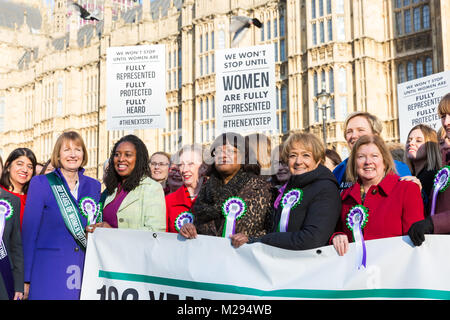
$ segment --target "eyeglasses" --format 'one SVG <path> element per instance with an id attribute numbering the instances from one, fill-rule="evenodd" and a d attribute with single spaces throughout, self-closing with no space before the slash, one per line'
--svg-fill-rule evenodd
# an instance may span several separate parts
<path id="1" fill-rule="evenodd" d="M 149 164 L 153 167 L 158 167 L 156 166 L 163 167 L 170 165 L 168 164 L 170 163 L 158 162 L 152 162 Z"/>
<path id="2" fill-rule="evenodd" d="M 220 146 L 216 147 L 213 153 L 213 156 L 215 156 L 219 154 L 234 155 L 237 151 L 237 149 L 232 146 L 226 145 L 224 146 Z"/>

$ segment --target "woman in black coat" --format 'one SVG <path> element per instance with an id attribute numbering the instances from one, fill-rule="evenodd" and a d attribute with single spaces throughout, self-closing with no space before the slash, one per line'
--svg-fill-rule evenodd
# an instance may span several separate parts
<path id="1" fill-rule="evenodd" d="M 260 242 L 281 248 L 295 250 L 306 250 L 327 245 L 330 237 L 333 233 L 340 215 L 341 207 L 341 201 L 337 182 L 330 170 L 323 165 L 325 158 L 325 150 L 321 141 L 311 133 L 294 133 L 286 140 L 281 157 L 288 163 L 292 175 L 288 182 L 279 190 L 280 194 L 274 204 L 274 219 L 272 232 L 258 238 L 248 238 L 242 234 L 232 235 L 232 243 L 236 248 L 246 243 Z"/>

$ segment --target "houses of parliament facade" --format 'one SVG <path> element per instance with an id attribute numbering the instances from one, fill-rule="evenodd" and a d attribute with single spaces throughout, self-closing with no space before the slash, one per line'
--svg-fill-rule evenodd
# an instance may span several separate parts
<path id="1" fill-rule="evenodd" d="M 329 93 L 326 124 L 327 147 L 336 149 L 344 158 L 350 153 L 344 139 L 343 126 L 346 116 L 355 111 L 367 111 L 376 115 L 383 121 L 383 136 L 386 141 L 399 142 L 397 84 L 450 69 L 450 0 L 160 0 L 135 2 L 130 0 L 77 0 L 88 9 L 97 8 L 101 10 L 101 21 L 85 23 L 68 11 L 65 0 L 55 0 L 52 9 L 40 0 L 0 0 L 0 141 L 0 153 L 4 158 L 16 147 L 28 147 L 34 151 L 39 161 L 45 162 L 50 156 L 57 137 L 65 130 L 75 130 L 81 134 L 86 144 L 89 160 L 85 168 L 88 175 L 101 179 L 103 165 L 115 141 L 125 134 L 136 133 L 146 144 L 150 153 L 157 151 L 176 152 L 182 145 L 195 142 L 207 145 L 215 139 L 215 51 L 231 47 L 232 35 L 229 30 L 232 15 L 258 18 L 263 23 L 261 28 L 252 27 L 240 42 L 239 47 L 267 44 L 273 45 L 275 50 L 277 124 L 278 132 L 271 136 L 275 145 L 292 131 L 305 129 L 322 137 L 323 113 L 316 96 L 323 89 Z M 143 45 L 164 44 L 166 49 L 167 128 L 129 131 L 106 131 L 107 47 Z"/>

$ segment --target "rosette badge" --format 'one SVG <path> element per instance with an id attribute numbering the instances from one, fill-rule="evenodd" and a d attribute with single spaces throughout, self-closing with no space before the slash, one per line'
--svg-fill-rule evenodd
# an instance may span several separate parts
<path id="1" fill-rule="evenodd" d="M 433 190 L 432 201 L 432 205 L 430 214 L 433 215 L 435 214 L 435 207 L 438 193 L 440 192 L 444 192 L 448 187 L 450 183 L 450 166 L 446 165 L 448 166 L 445 166 L 439 170 L 435 177 Z"/>
<path id="2" fill-rule="evenodd" d="M 361 205 L 356 205 L 351 209 L 347 215 L 347 226 L 352 232 L 354 240 L 356 245 L 358 260 L 358 270 L 362 266 L 366 267 L 366 248 L 363 236 L 362 230 L 366 225 L 368 221 L 368 208 Z"/>
<path id="3" fill-rule="evenodd" d="M 300 204 L 303 197 L 303 191 L 298 188 L 293 188 L 288 191 L 283 197 L 281 201 L 281 205 L 282 209 L 280 220 L 278 227 L 278 232 L 286 232 L 288 226 L 291 209 L 295 208 L 296 206 Z"/>
<path id="4" fill-rule="evenodd" d="M 100 210 L 99 211 L 99 206 L 95 201 L 95 200 L 89 197 L 85 197 L 80 200 L 80 204 L 79 205 L 82 215 L 84 216 L 88 219 L 88 223 L 89 225 L 94 224 L 96 223 L 97 217 Z"/>
<path id="5" fill-rule="evenodd" d="M 0 246 L 2 246 L 2 242 L 3 232 L 6 224 L 6 220 L 10 219 L 13 216 L 14 210 L 12 205 L 8 200 L 4 199 L 0 199 Z M 1 255 L 0 259 L 2 259 Z"/>
<path id="6" fill-rule="evenodd" d="M 185 212 L 180 213 L 175 220 L 175 228 L 179 233 L 182 226 L 188 223 L 193 223 L 194 219 L 194 217 L 192 213 L 187 211 Z"/>
<path id="7" fill-rule="evenodd" d="M 225 222 L 222 235 L 224 237 L 228 237 L 235 233 L 235 227 L 236 221 L 242 218 L 245 214 L 247 210 L 247 206 L 245 202 L 242 198 L 238 197 L 230 197 L 223 203 L 222 208 L 222 213 L 225 218 Z"/>
<path id="8" fill-rule="evenodd" d="M 12 205 L 8 200 L 4 199 L 0 199 L 0 216 L 4 216 L 5 220 L 7 220 L 11 218 L 14 212 L 13 206 Z"/>

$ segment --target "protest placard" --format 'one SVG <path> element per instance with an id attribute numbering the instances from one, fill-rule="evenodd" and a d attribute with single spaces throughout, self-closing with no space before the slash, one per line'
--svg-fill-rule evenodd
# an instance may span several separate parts
<path id="1" fill-rule="evenodd" d="M 129 130 L 155 128 L 164 128 L 166 123 L 165 57 L 165 45 L 142 45 L 137 46 L 111 47 L 107 49 L 107 130 Z"/>
<path id="2" fill-rule="evenodd" d="M 276 108 L 274 48 L 271 44 L 241 48 L 225 49 L 216 51 L 216 103 L 217 107 L 216 116 L 216 136 L 226 132 L 238 132 L 276 130 Z"/>
<path id="3" fill-rule="evenodd" d="M 436 131 L 442 126 L 437 111 L 438 104 L 443 96 L 450 92 L 450 70 L 398 84 L 397 88 L 398 96 L 399 127 L 400 129 L 400 143 L 407 143 L 407 136 L 410 130 L 415 126 L 419 124 L 423 124 L 428 125 Z"/>

